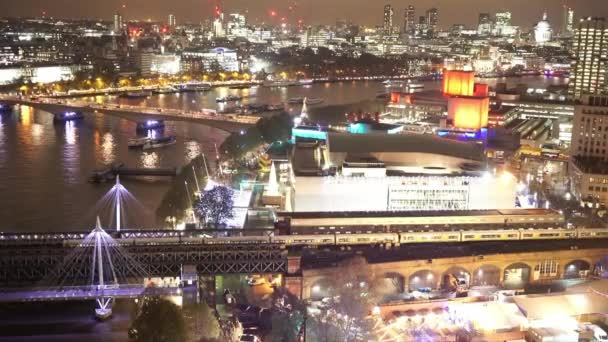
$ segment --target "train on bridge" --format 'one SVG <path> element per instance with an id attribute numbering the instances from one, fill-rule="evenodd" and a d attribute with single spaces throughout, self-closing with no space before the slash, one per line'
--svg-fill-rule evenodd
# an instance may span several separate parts
<path id="1" fill-rule="evenodd" d="M 248 230 L 249 236 L 243 236 L 244 230 L 217 231 L 209 230 L 175 231 L 171 230 L 157 231 L 130 231 L 110 232 L 118 244 L 126 246 L 197 245 L 216 246 L 239 245 L 278 245 L 287 247 L 346 246 L 368 245 L 395 246 L 411 244 L 438 243 L 454 243 L 508 241 L 599 239 L 608 239 L 608 228 L 568 228 L 562 214 L 552 210 L 538 209 L 517 209 L 456 212 L 356 212 L 324 213 L 278 213 L 275 230 Z M 41 243 L 49 242 L 62 244 L 68 248 L 83 244 L 83 234 L 64 234 L 49 235 L 25 234 L 0 235 L 0 242 L 13 243 L 19 241 Z"/>
<path id="2" fill-rule="evenodd" d="M 214 237 L 206 235 L 194 236 L 180 236 L 161 238 L 121 238 L 116 240 L 118 244 L 135 246 L 140 245 L 168 245 L 172 244 L 191 245 L 237 245 L 248 244 L 252 245 L 271 244 L 278 244 L 288 247 L 321 246 L 347 246 L 368 245 L 397 246 L 407 244 L 475 242 L 508 241 L 553 240 L 584 239 L 608 239 L 608 228 L 591 228 L 577 229 L 555 228 L 529 228 L 523 229 L 464 230 L 456 231 L 416 231 L 397 233 L 370 233 L 364 234 L 360 233 L 350 234 L 332 233 L 309 235 L 279 235 L 257 236 L 240 236 Z M 77 246 L 83 242 L 77 240 L 65 240 L 64 245 Z"/>

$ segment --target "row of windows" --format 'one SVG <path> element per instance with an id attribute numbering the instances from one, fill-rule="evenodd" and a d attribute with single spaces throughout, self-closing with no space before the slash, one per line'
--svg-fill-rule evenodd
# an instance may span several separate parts
<path id="1" fill-rule="evenodd" d="M 600 187 L 596 186 L 597 187 L 589 186 L 588 190 L 590 191 L 601 192 L 599 191 L 604 192 L 608 192 L 608 188 L 604 187 Z"/>

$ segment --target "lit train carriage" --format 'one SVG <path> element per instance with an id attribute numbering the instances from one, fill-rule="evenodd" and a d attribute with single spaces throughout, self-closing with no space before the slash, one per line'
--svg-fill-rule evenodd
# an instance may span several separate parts
<path id="1" fill-rule="evenodd" d="M 569 239 L 577 237 L 577 231 L 570 229 L 521 229 L 521 240 L 532 240 L 555 239 Z"/>
<path id="2" fill-rule="evenodd" d="M 335 245 L 335 234 L 325 234 L 321 235 L 285 235 L 275 236 L 271 238 L 272 242 L 281 243 L 287 246 L 318 246 Z"/>
<path id="3" fill-rule="evenodd" d="M 549 209 L 503 209 L 498 211 L 503 215 L 504 224 L 515 225 L 522 227 L 533 225 L 546 225 L 563 226 L 565 223 L 565 217 L 557 211 Z"/>
<path id="4" fill-rule="evenodd" d="M 272 239 L 268 236 L 234 236 L 230 237 L 212 237 L 203 239 L 205 244 L 251 244 L 270 243 Z"/>
<path id="5" fill-rule="evenodd" d="M 400 233 L 400 240 L 401 244 L 414 243 L 421 243 L 444 242 L 459 242 L 461 238 L 461 232 L 457 231 L 431 232 L 415 232 L 412 231 L 408 232 L 404 232 Z"/>
<path id="6" fill-rule="evenodd" d="M 517 230 L 501 229 L 499 230 L 493 230 L 471 231 L 462 231 L 462 242 L 485 241 L 499 241 L 520 240 L 520 231 Z"/>
<path id="7" fill-rule="evenodd" d="M 593 239 L 598 238 L 596 239 L 608 238 L 608 228 L 581 228 L 576 230 L 577 232 L 577 237 L 580 239 Z"/>
<path id="8" fill-rule="evenodd" d="M 399 244 L 399 234 L 336 234 L 335 237 L 336 241 L 336 245 L 371 245 L 388 244 L 392 244 L 396 245 Z"/>

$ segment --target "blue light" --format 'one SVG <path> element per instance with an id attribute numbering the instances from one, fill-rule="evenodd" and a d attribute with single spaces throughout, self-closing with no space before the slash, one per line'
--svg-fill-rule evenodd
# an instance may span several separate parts
<path id="1" fill-rule="evenodd" d="M 75 112 L 65 112 L 64 114 L 65 118 L 66 116 L 67 118 L 76 116 L 77 113 Z"/>
<path id="2" fill-rule="evenodd" d="M 292 131 L 292 135 L 295 139 L 295 137 L 313 139 L 322 140 L 326 140 L 327 138 L 327 132 L 297 128 L 293 128 Z"/>
<path id="3" fill-rule="evenodd" d="M 443 131 L 438 131 L 438 133 L 437 134 L 442 137 L 446 136 L 450 133 L 449 132 Z"/>

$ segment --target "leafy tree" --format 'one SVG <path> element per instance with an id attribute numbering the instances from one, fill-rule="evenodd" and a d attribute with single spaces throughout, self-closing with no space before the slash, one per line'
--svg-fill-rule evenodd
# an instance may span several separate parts
<path id="1" fill-rule="evenodd" d="M 229 187 L 217 185 L 212 189 L 203 193 L 201 197 L 194 205 L 195 212 L 201 220 L 208 219 L 217 225 L 220 225 L 228 219 L 233 218 L 233 208 L 234 204 L 233 197 L 233 190 Z"/>
<path id="2" fill-rule="evenodd" d="M 204 302 L 184 309 L 189 330 L 192 336 L 192 340 L 197 341 L 215 341 L 219 339 L 221 331 L 219 322 L 213 311 L 208 304 Z"/>
<path id="3" fill-rule="evenodd" d="M 181 342 L 186 340 L 186 329 L 184 319 L 179 307 L 167 300 L 156 297 L 146 297 L 142 305 L 136 318 L 132 323 L 129 333 L 129 340 L 136 342 Z"/>

